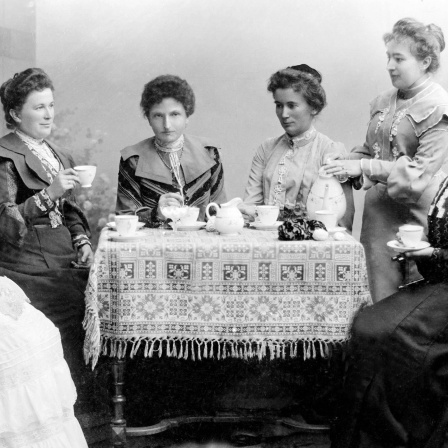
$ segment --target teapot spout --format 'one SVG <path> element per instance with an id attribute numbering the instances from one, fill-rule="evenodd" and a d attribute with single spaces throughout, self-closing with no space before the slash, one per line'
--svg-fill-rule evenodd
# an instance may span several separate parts
<path id="1" fill-rule="evenodd" d="M 238 198 L 234 198 L 226 203 L 222 204 L 221 203 L 221 207 L 225 207 L 223 208 L 230 207 L 235 207 L 239 204 L 243 202 L 241 198 L 237 197 Z"/>

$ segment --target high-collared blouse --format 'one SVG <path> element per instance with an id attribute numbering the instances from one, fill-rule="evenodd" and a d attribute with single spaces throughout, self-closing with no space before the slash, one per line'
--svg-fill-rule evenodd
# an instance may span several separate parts
<path id="1" fill-rule="evenodd" d="M 285 134 L 279 137 L 268 139 L 258 147 L 254 156 L 245 192 L 244 202 L 249 205 L 273 204 L 277 203 L 281 209 L 286 208 L 293 210 L 297 208 L 305 208 L 308 195 L 313 183 L 317 179 L 319 169 L 331 154 L 334 158 L 337 154 L 345 158 L 346 152 L 344 145 L 333 141 L 322 133 L 314 132 L 309 140 L 302 140 L 297 144 Z"/>
<path id="2" fill-rule="evenodd" d="M 434 176 L 443 176 L 441 168 L 448 154 L 448 93 L 439 85 L 432 81 L 416 91 L 414 96 L 397 104 L 397 90 L 393 89 L 379 96 L 371 103 L 370 118 L 366 140 L 363 146 L 355 147 L 350 155 L 350 159 L 366 159 L 361 161 L 364 178 L 364 188 L 368 188 L 377 183 L 384 184 L 390 197 L 403 203 L 416 203 Z M 355 183 L 355 189 L 361 186 Z"/>
<path id="3" fill-rule="evenodd" d="M 147 207 L 149 210 L 138 214 L 149 225 L 159 225 L 157 214 L 157 206 L 160 196 L 166 193 L 179 193 L 179 185 L 169 168 L 165 165 L 158 154 L 152 137 L 122 150 L 119 171 L 117 199 L 116 209 L 117 213 L 133 213 L 140 208 Z M 224 173 L 218 147 L 205 138 L 185 134 L 180 163 L 185 184 L 183 190 L 186 204 L 200 207 L 200 219 L 204 218 L 205 207 L 210 202 L 222 203 L 226 201 L 224 186 Z"/>

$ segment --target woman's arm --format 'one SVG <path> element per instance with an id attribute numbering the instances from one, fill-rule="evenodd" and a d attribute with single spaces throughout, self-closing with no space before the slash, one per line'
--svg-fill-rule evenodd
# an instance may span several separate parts
<path id="1" fill-rule="evenodd" d="M 223 203 L 227 201 L 224 185 L 224 172 L 222 163 L 219 152 L 217 148 L 213 148 L 212 155 L 217 163 L 212 167 L 211 172 L 210 202 Z"/>
<path id="2" fill-rule="evenodd" d="M 261 205 L 264 203 L 263 182 L 263 176 L 266 166 L 265 152 L 262 145 L 258 147 L 256 152 L 253 158 L 251 167 L 246 187 L 244 198 L 244 203 L 248 205 Z"/>
<path id="3" fill-rule="evenodd" d="M 38 192 L 21 203 L 17 203 L 19 188 L 25 188 L 21 179 L 12 161 L 8 159 L 0 159 L 0 232 L 1 238 L 9 243 L 19 247 L 23 244 L 24 239 L 27 233 L 27 226 L 33 219 L 45 216 L 55 209 L 56 203 L 51 200 L 45 189 Z"/>

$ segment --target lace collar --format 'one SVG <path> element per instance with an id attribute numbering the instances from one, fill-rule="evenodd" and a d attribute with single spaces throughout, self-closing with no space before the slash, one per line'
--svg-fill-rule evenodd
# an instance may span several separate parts
<path id="1" fill-rule="evenodd" d="M 176 152 L 182 149 L 184 145 L 184 137 L 182 134 L 177 140 L 171 143 L 167 144 L 165 144 L 161 142 L 156 138 L 154 138 L 154 143 L 157 150 L 166 153 L 171 153 Z"/>
<path id="2" fill-rule="evenodd" d="M 290 147 L 290 148 L 294 149 L 299 147 L 304 146 L 314 139 L 316 132 L 315 128 L 312 126 L 306 131 L 298 136 L 292 137 L 285 133 L 285 137 L 287 140 Z"/>

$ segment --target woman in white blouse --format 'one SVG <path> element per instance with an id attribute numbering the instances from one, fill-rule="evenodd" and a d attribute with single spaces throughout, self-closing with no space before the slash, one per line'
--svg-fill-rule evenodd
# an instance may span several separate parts
<path id="1" fill-rule="evenodd" d="M 326 105 L 326 94 L 321 84 L 322 78 L 319 72 L 305 64 L 301 64 L 277 71 L 270 78 L 267 90 L 273 94 L 276 114 L 285 133 L 278 137 L 268 139 L 259 146 L 254 156 L 245 193 L 244 202 L 239 209 L 250 219 L 255 215 L 255 205 L 278 205 L 281 212 L 280 218 L 291 216 L 306 217 L 306 201 L 311 188 L 318 175 L 319 170 L 325 163 L 327 159 L 345 157 L 346 150 L 342 143 L 337 143 L 315 129 L 314 125 L 315 119 Z M 349 188 L 344 188 L 348 201 L 347 213 L 343 219 L 343 225 L 351 229 L 352 217 L 352 194 Z"/>

